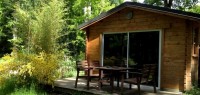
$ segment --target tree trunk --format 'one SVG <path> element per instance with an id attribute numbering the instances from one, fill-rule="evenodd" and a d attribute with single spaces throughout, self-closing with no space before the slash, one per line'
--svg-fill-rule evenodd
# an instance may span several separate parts
<path id="1" fill-rule="evenodd" d="M 164 7 L 169 8 L 171 8 L 173 0 L 164 0 Z"/>

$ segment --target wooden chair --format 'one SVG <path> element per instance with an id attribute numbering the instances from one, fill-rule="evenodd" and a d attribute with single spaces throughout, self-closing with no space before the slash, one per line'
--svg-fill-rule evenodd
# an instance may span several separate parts
<path id="1" fill-rule="evenodd" d="M 91 78 L 98 78 L 99 77 L 98 73 L 96 74 L 93 73 L 94 69 L 95 71 L 94 67 L 98 65 L 100 63 L 97 61 L 93 61 L 89 62 L 86 60 L 82 60 L 84 61 L 76 61 L 76 65 L 77 73 L 75 84 L 75 88 L 77 88 L 78 78 L 86 78 L 87 80 L 87 89 L 89 89 L 89 83 L 91 80 Z M 83 71 L 84 73 L 84 75 L 80 75 L 80 71 Z"/>
<path id="2" fill-rule="evenodd" d="M 99 72 L 98 71 L 100 70 L 94 68 L 96 67 L 100 67 L 100 62 L 98 60 L 94 60 L 89 62 L 91 64 L 89 65 L 93 67 L 92 71 L 91 69 L 90 71 L 90 75 L 91 77 L 90 76 L 91 80 L 93 78 L 99 78 Z"/>
<path id="3" fill-rule="evenodd" d="M 130 71 L 127 73 L 132 74 L 131 76 L 133 77 L 125 79 L 124 78 L 124 74 L 122 75 L 121 90 L 123 91 L 124 82 L 125 83 L 129 83 L 129 89 L 131 89 L 131 85 L 134 84 L 138 86 L 138 89 L 139 95 L 141 94 L 140 89 L 140 85 L 143 84 L 148 84 L 150 82 L 154 83 L 152 85 L 154 89 L 154 93 L 156 93 L 156 89 L 155 74 L 157 66 L 158 65 L 152 64 L 144 64 L 142 69 L 139 69 L 138 72 L 130 72 Z"/>

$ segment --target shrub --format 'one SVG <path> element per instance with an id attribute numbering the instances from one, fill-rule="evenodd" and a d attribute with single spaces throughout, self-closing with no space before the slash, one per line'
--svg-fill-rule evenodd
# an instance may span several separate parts
<path id="1" fill-rule="evenodd" d="M 46 95 L 46 91 L 45 93 L 44 89 L 39 89 L 37 84 L 36 86 L 33 82 L 30 86 L 28 86 L 17 84 L 16 77 L 10 76 L 12 77 L 8 77 L 3 84 L 0 85 L 0 95 Z"/>
<path id="2" fill-rule="evenodd" d="M 69 57 L 67 58 L 66 59 L 66 60 L 61 62 L 60 67 L 60 75 L 61 73 L 60 77 L 62 78 L 67 77 L 74 77 L 76 75 L 75 62 L 73 59 L 74 58 Z"/>
<path id="3" fill-rule="evenodd" d="M 5 95 L 9 94 L 14 91 L 16 86 L 16 82 L 15 77 L 7 77 L 9 78 L 5 78 L 3 81 L 5 82 L 1 83 L 0 84 L 0 95 Z M 2 82 L 2 79 L 1 80 Z"/>
<path id="4" fill-rule="evenodd" d="M 21 64 L 20 68 L 18 69 L 19 75 L 20 80 L 24 80 L 26 82 L 35 81 L 40 84 L 53 84 L 55 79 L 58 77 L 57 71 L 58 67 L 58 61 L 59 63 L 57 56 L 53 54 L 47 54 L 42 52 L 38 55 L 31 54 L 25 55 L 27 54 L 19 54 L 19 55 L 23 56 L 18 58 L 21 60 L 18 64 Z M 24 62 L 26 63 L 23 63 Z"/>
<path id="5" fill-rule="evenodd" d="M 61 35 L 61 31 L 63 30 L 64 22 L 63 15 L 64 17 L 64 4 L 62 0 L 38 0 L 34 2 L 29 0 L 25 0 L 22 2 L 16 2 L 15 9 L 13 16 L 14 20 L 10 22 L 13 26 L 13 39 L 9 40 L 13 43 L 13 50 L 12 54 L 4 56 L 0 61 L 0 86 L 5 85 L 5 81 L 12 76 L 14 76 L 17 84 L 30 86 L 32 82 L 36 84 L 48 84 L 53 85 L 54 81 L 58 75 L 57 71 L 59 67 L 59 57 L 60 53 L 59 48 L 58 39 Z M 17 89 L 20 91 L 22 89 Z"/>
<path id="6" fill-rule="evenodd" d="M 15 91 L 10 94 L 12 95 L 47 95 L 47 93 L 38 89 L 36 85 L 32 84 L 30 85 L 32 86 L 28 87 L 27 86 L 15 89 Z"/>
<path id="7" fill-rule="evenodd" d="M 57 71 L 59 67 L 58 66 L 59 61 L 58 60 L 58 56 L 53 54 L 46 54 L 42 52 L 38 55 L 34 54 L 18 53 L 16 53 L 13 55 L 7 55 L 1 59 L 5 60 L 4 59 L 6 60 L 0 64 L 0 83 L 3 83 L 6 78 L 12 75 L 17 77 L 18 83 L 30 85 L 31 82 L 34 82 L 40 84 L 48 84 L 53 85 L 54 81 L 58 76 L 58 75 Z"/>
<path id="8" fill-rule="evenodd" d="M 0 69 L 0 86 L 3 87 L 5 83 L 9 82 L 7 83 L 9 84 L 11 82 L 13 81 L 10 81 L 10 77 L 12 77 L 12 75 L 16 72 L 14 72 L 18 66 L 18 64 L 15 64 L 14 61 L 14 57 L 12 57 L 12 56 L 7 54 L 6 56 L 5 54 L 5 56 L 1 58 Z"/>
<path id="9" fill-rule="evenodd" d="M 192 89 L 185 92 L 186 95 L 200 95 L 200 89 L 196 83 L 192 88 Z"/>

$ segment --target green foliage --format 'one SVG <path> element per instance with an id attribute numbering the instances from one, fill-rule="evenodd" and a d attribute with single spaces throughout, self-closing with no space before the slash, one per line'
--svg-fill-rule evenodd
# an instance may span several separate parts
<path id="1" fill-rule="evenodd" d="M 39 5 L 29 6 L 24 6 L 28 3 L 30 3 L 28 1 L 24 1 L 25 3 L 25 5 L 19 3 L 16 7 L 16 11 L 14 15 L 15 19 L 15 24 L 14 37 L 12 41 L 15 47 L 16 48 L 20 50 L 24 50 L 30 53 L 30 52 L 38 54 L 38 53 L 43 52 L 47 53 L 52 54 L 58 53 L 59 46 L 57 43 L 58 39 L 61 35 L 61 32 L 64 26 L 64 22 L 63 18 L 64 14 L 64 6 L 62 0 L 49 0 L 48 2 L 46 1 L 40 2 Z"/>
<path id="2" fill-rule="evenodd" d="M 12 42 L 14 46 L 12 54 L 7 56 L 3 57 L 3 61 L 0 65 L 0 79 L 5 79 L 5 77 L 9 77 L 11 74 L 17 76 L 18 82 L 24 84 L 30 85 L 31 81 L 40 84 L 53 84 L 54 80 L 56 79 L 58 75 L 57 72 L 59 64 L 59 59 L 61 54 L 59 50 L 58 38 L 61 36 L 61 31 L 63 30 L 64 22 L 63 18 L 64 14 L 64 6 L 62 0 L 47 0 L 37 1 L 33 2 L 32 0 L 18 0 L 20 1 L 16 2 L 15 8 L 16 8 L 15 12 L 13 16 L 15 18 L 13 22 L 13 32 L 14 38 L 10 41 Z"/>
<path id="3" fill-rule="evenodd" d="M 76 63 L 75 63 L 77 59 L 79 60 L 83 60 L 85 57 L 84 58 L 85 54 L 86 53 L 81 52 L 80 55 L 77 56 L 75 60 L 74 57 L 68 56 L 65 57 L 65 61 L 64 59 L 60 64 L 60 71 L 59 69 L 60 72 L 59 73 L 61 78 L 68 77 L 75 77 L 77 73 L 76 68 Z"/>
<path id="4" fill-rule="evenodd" d="M 0 71 L 0 84 L 2 84 L 11 76 L 13 75 L 11 74 L 15 73 L 12 71 L 15 71 L 18 65 L 19 64 L 12 63 L 14 62 L 14 58 L 9 55 L 5 55 L 2 59 L 1 57 Z"/>
<path id="5" fill-rule="evenodd" d="M 123 0 L 66 0 L 62 1 L 62 0 L 8 0 L 2 0 L 0 3 L 1 4 L 0 9 L 0 25 L 1 23 L 0 30 L 0 43 L 5 45 L 1 45 L 2 52 L 0 52 L 4 54 L 6 53 L 10 53 L 11 49 L 11 43 L 7 40 L 14 38 L 10 40 L 13 44 L 15 48 L 31 53 L 36 51 L 36 53 L 42 52 L 46 52 L 50 53 L 54 52 L 58 49 L 64 51 L 67 56 L 73 56 L 76 58 L 80 53 L 85 51 L 85 32 L 81 31 L 76 27 L 85 21 L 94 17 L 106 11 L 123 2 Z M 86 13 L 83 9 L 87 7 L 91 7 L 91 12 Z M 59 37 L 59 43 L 62 43 L 62 45 L 58 45 L 53 42 L 58 42 Z M 67 8 L 64 12 L 63 7 Z M 13 30 L 13 35 L 11 31 L 11 30 Z M 13 12 L 15 12 L 13 16 Z M 63 20 L 64 14 L 65 16 Z M 63 26 L 65 26 L 64 28 L 63 30 Z"/>
<path id="6" fill-rule="evenodd" d="M 182 10 L 186 11 L 190 9 L 198 3 L 198 0 L 171 0 L 172 2 L 172 4 L 170 6 L 171 8 L 176 9 Z M 144 3 L 152 5 L 160 6 L 164 6 L 165 4 L 164 5 L 165 1 L 167 2 L 165 3 L 169 3 L 170 0 L 165 0 L 164 1 L 164 2 L 161 0 L 144 0 Z"/>
<path id="7" fill-rule="evenodd" d="M 30 40 L 28 39 L 31 37 L 27 37 L 30 35 L 31 29 L 30 30 L 31 24 L 31 18 L 30 20 L 31 15 L 27 12 L 19 7 L 19 4 L 16 8 L 16 12 L 15 12 L 14 16 L 16 20 L 14 21 L 12 22 L 14 22 L 15 30 L 13 31 L 14 37 L 11 41 L 16 48 L 21 49 L 25 46 L 26 47 L 27 47 Z M 21 46 L 22 45 L 24 46 Z"/>
<path id="8" fill-rule="evenodd" d="M 33 27 L 34 27 L 33 31 L 33 44 L 34 50 L 36 53 L 44 51 L 46 53 L 57 53 L 59 46 L 57 43 L 57 40 L 61 35 L 60 31 L 61 32 L 64 26 L 64 22 L 63 17 L 64 17 L 64 13 L 63 6 L 64 8 L 63 2 L 61 2 L 58 0 L 52 0 L 52 2 L 49 2 L 48 6 L 47 4 L 43 5 L 44 7 L 35 14 L 36 20 L 32 23 L 34 24 Z"/>
<path id="9" fill-rule="evenodd" d="M 200 95 L 200 87 L 199 89 L 197 84 L 195 84 L 192 88 L 191 90 L 185 92 L 186 95 Z"/>
<path id="10" fill-rule="evenodd" d="M 16 77 L 12 76 L 11 76 L 7 78 L 6 79 L 3 84 L 1 82 L 0 87 L 0 95 L 46 95 L 46 91 L 45 93 L 44 89 L 40 89 L 39 86 L 32 83 L 30 86 L 24 85 L 19 85 L 17 82 Z"/>
<path id="11" fill-rule="evenodd" d="M 4 54 L 12 52 L 11 51 L 12 44 L 8 41 L 8 40 L 12 38 L 12 34 L 11 30 L 12 26 L 12 23 L 10 23 L 13 18 L 12 15 L 14 9 L 13 8 L 13 1 L 11 0 L 0 0 L 0 45 L 1 43 L 0 48 L 0 56 L 1 58 Z"/>
<path id="12" fill-rule="evenodd" d="M 198 3 L 198 0 L 174 0 L 175 3 L 173 5 L 174 8 L 181 10 L 188 11 L 186 10 L 190 9 Z"/>
<path id="13" fill-rule="evenodd" d="M 4 80 L 2 84 L 2 79 L 0 79 L 1 83 L 0 84 L 0 95 L 6 95 L 12 93 L 10 92 L 14 92 L 16 86 L 16 82 L 15 77 L 8 77 L 4 79 Z"/>
<path id="14" fill-rule="evenodd" d="M 53 84 L 55 79 L 58 77 L 57 71 L 58 67 L 58 59 L 56 55 L 50 54 L 40 53 L 39 55 L 35 55 L 29 54 L 29 55 L 21 53 L 22 54 L 18 54 L 18 60 L 19 60 L 17 64 L 20 64 L 20 68 L 18 69 L 19 77 L 20 82 L 25 82 L 25 83 L 36 80 L 37 83 L 46 84 Z"/>
<path id="15" fill-rule="evenodd" d="M 33 84 L 32 83 L 30 87 L 27 87 L 27 86 L 15 89 L 15 91 L 10 94 L 12 95 L 46 95 L 48 94 L 44 91 L 38 90 L 37 86 Z"/>
<path id="16" fill-rule="evenodd" d="M 63 30 L 64 24 L 64 18 L 63 20 L 64 12 L 64 4 L 62 0 L 43 0 L 41 1 L 37 0 L 33 2 L 32 0 L 19 0 L 16 4 L 16 10 L 13 16 L 14 16 L 15 20 L 14 21 L 14 32 L 13 30 L 14 38 L 10 41 L 13 42 L 15 55 L 11 56 L 15 58 L 15 64 L 19 64 L 18 68 L 16 69 L 18 73 L 20 82 L 23 83 L 27 83 L 30 81 L 36 81 L 37 83 L 48 84 L 53 84 L 54 81 L 58 75 L 56 71 L 57 71 L 59 63 L 59 59 L 61 54 L 59 50 L 60 47 L 58 43 L 58 39 L 61 35 L 61 31 Z"/>
<path id="17" fill-rule="evenodd" d="M 144 3 L 152 5 L 161 6 L 163 5 L 163 2 L 160 0 L 144 0 Z"/>
<path id="18" fill-rule="evenodd" d="M 189 10 L 190 12 L 199 13 L 200 13 L 200 6 L 198 5 L 195 6 Z"/>
<path id="19" fill-rule="evenodd" d="M 103 12 L 105 12 L 110 9 L 114 7 L 115 7 L 115 5 L 110 3 L 110 1 L 108 0 L 77 0 L 74 6 L 75 11 L 76 10 L 80 10 L 78 8 L 82 7 L 83 8 L 89 8 L 89 9 L 84 12 L 83 12 L 86 19 L 87 20 L 93 18 L 97 16 Z M 90 14 L 90 9 L 89 7 L 91 7 L 91 12 Z"/>
<path id="20" fill-rule="evenodd" d="M 118 3 L 122 1 L 120 0 L 113 0 L 111 4 L 111 0 L 65 0 L 65 5 L 67 9 L 65 17 L 67 25 L 65 28 L 65 31 L 63 31 L 63 35 L 64 34 L 60 40 L 63 44 L 65 44 L 68 49 L 67 54 L 67 56 L 72 56 L 76 59 L 80 54 L 81 52 L 85 52 L 85 32 L 81 31 L 78 28 L 77 30 L 78 25 L 79 25 L 88 20 L 114 7 L 116 3 L 117 4 L 120 4 Z M 66 30 L 68 32 L 65 32 Z M 84 11 L 85 8 L 85 13 Z"/>
<path id="21" fill-rule="evenodd" d="M 40 53 L 40 55 L 33 54 L 17 53 L 16 54 L 10 55 L 3 57 L 3 60 L 6 60 L 0 64 L 0 74 L 1 72 L 0 79 L 0 83 L 3 83 L 7 77 L 11 76 L 12 75 L 17 77 L 16 79 L 19 84 L 24 84 L 29 85 L 33 82 L 39 84 L 49 84 L 53 85 L 54 81 L 58 76 L 57 70 L 58 68 L 58 60 L 57 56 L 50 54 Z"/>
<path id="22" fill-rule="evenodd" d="M 67 58 L 66 61 L 64 61 L 62 62 L 60 68 L 61 66 L 60 71 L 60 75 L 61 73 L 60 77 L 62 78 L 67 77 L 72 77 L 76 76 L 75 62 L 75 60 L 74 62 L 72 58 Z"/>
<path id="23" fill-rule="evenodd" d="M 109 0 L 111 4 L 118 5 L 124 2 L 124 0 Z M 134 1 L 138 1 L 136 0 L 131 0 Z"/>

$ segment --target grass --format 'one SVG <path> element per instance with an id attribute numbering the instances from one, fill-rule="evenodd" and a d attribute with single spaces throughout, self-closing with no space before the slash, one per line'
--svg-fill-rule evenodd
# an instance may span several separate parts
<path id="1" fill-rule="evenodd" d="M 4 83 L 0 85 L 0 95 L 4 95 L 9 94 L 12 92 L 14 92 L 16 86 L 15 83 L 16 83 L 15 78 L 11 77 L 12 78 L 6 79 Z"/>
<path id="2" fill-rule="evenodd" d="M 16 90 L 12 93 L 10 94 L 13 95 L 46 95 L 48 94 L 44 91 L 42 91 L 38 90 L 34 84 L 32 84 L 30 88 L 28 87 L 23 87 L 18 89 L 14 89 Z"/>
<path id="3" fill-rule="evenodd" d="M 44 90 L 40 88 L 36 85 L 32 83 L 31 86 L 23 85 L 24 86 L 17 84 L 16 78 L 14 77 L 9 77 L 11 78 L 7 78 L 4 83 L 3 82 L 0 86 L 0 95 L 45 95 L 47 94 Z"/>
<path id="4" fill-rule="evenodd" d="M 47 94 L 53 95 L 51 94 L 55 95 L 59 95 L 57 94 L 62 95 L 87 95 L 89 94 L 81 91 L 73 91 L 71 90 L 66 93 L 61 92 L 63 91 L 59 92 L 60 91 L 54 92 L 57 90 L 53 89 L 52 88 L 52 87 L 48 85 L 44 86 L 46 85 L 35 85 L 34 83 L 28 84 L 30 85 L 26 85 L 22 84 L 22 85 L 17 84 L 16 78 L 15 77 L 11 77 L 7 79 L 6 80 L 1 86 L 0 84 L 0 95 L 49 95 Z"/>

